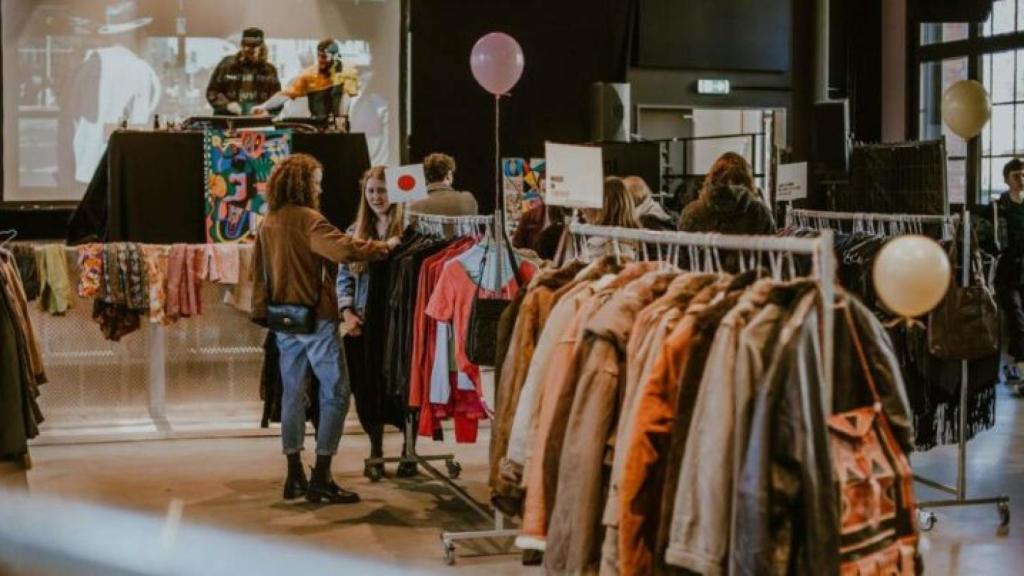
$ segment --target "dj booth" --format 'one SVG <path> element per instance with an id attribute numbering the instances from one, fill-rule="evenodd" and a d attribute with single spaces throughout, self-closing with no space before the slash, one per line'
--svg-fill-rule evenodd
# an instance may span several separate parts
<path id="1" fill-rule="evenodd" d="M 204 134 L 200 131 L 143 131 L 121 130 L 111 134 L 107 149 L 70 223 L 68 242 L 74 244 L 89 241 L 159 243 L 205 243 L 204 220 Z M 334 132 L 313 133 L 296 131 L 292 135 L 292 151 L 310 154 L 323 164 L 321 210 L 332 223 L 343 229 L 354 221 L 359 199 L 359 179 L 370 164 L 365 135 Z"/>

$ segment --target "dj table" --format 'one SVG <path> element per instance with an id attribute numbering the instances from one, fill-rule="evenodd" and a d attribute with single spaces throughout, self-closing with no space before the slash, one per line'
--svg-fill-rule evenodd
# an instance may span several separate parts
<path id="1" fill-rule="evenodd" d="M 106 151 L 70 223 L 68 242 L 74 244 L 89 241 L 159 243 L 204 243 L 204 148 L 202 132 L 131 131 L 123 130 L 112 134 Z M 343 229 L 354 221 L 359 199 L 359 179 L 370 164 L 367 145 L 363 134 L 293 132 L 292 151 L 310 154 L 324 164 L 321 210 L 332 223 Z"/>

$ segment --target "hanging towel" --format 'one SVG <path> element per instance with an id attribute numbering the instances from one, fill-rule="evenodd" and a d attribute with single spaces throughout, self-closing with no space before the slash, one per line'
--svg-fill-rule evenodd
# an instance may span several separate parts
<path id="1" fill-rule="evenodd" d="M 38 297 L 40 289 L 40 283 L 37 263 L 35 253 L 35 247 L 28 244 L 16 244 L 12 246 L 12 251 L 15 257 L 15 261 L 27 300 L 31 301 Z"/>
<path id="2" fill-rule="evenodd" d="M 166 246 L 150 245 L 143 245 L 142 249 L 148 280 L 149 304 L 149 314 L 150 322 L 168 324 L 165 310 L 167 295 L 166 286 L 167 282 L 168 260 L 170 248 Z"/>
<path id="3" fill-rule="evenodd" d="M 222 243 L 205 245 L 205 254 L 202 260 L 201 278 L 217 283 L 234 285 L 239 283 L 240 278 L 239 245 L 234 243 Z"/>
<path id="4" fill-rule="evenodd" d="M 247 314 L 252 312 L 251 306 L 253 286 L 252 266 L 253 262 L 253 246 L 250 244 L 239 247 L 239 267 L 238 282 L 227 291 L 224 298 L 224 302 L 238 310 Z"/>
<path id="5" fill-rule="evenodd" d="M 95 298 L 100 296 L 102 291 L 103 265 L 104 248 L 102 244 L 94 243 L 77 246 L 78 258 L 78 265 L 80 272 L 77 288 L 78 295 L 83 298 Z"/>
<path id="6" fill-rule="evenodd" d="M 73 297 L 65 253 L 63 245 L 51 244 L 42 247 L 36 254 L 36 259 L 40 282 L 40 291 L 39 308 L 51 314 L 62 315 L 73 306 Z"/>

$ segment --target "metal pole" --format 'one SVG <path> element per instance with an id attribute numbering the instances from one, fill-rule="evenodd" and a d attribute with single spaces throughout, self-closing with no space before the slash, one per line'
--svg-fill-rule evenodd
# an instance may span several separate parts
<path id="1" fill-rule="evenodd" d="M 969 376 L 969 362 L 964 359 L 961 363 L 961 378 L 959 427 L 957 498 L 963 501 L 966 497 L 966 473 L 967 411 Z M 970 219 L 970 212 L 965 206 L 963 213 L 963 228 L 962 285 L 965 287 L 969 286 L 970 280 L 971 248 L 970 241 L 971 226 Z"/>
<path id="2" fill-rule="evenodd" d="M 169 429 L 166 413 L 166 336 L 164 327 L 158 324 L 147 322 L 149 329 L 148 347 L 149 351 L 148 378 L 149 406 L 149 414 L 158 430 L 165 430 Z"/>

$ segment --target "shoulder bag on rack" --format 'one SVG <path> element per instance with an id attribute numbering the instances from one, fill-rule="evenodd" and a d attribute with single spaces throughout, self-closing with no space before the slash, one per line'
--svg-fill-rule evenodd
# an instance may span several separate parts
<path id="1" fill-rule="evenodd" d="M 481 262 L 480 271 L 477 281 L 477 290 L 474 298 L 466 334 L 466 350 L 468 358 L 476 364 L 487 366 L 493 366 L 495 362 L 498 325 L 501 315 L 512 300 L 499 297 L 493 298 L 482 298 L 480 295 L 487 259 L 492 245 L 488 244 Z M 514 257 L 512 256 L 513 248 L 508 244 L 508 254 L 516 284 L 517 290 L 522 289 L 523 285 L 519 270 Z"/>
<path id="2" fill-rule="evenodd" d="M 318 282 L 316 301 L 313 306 L 309 306 L 301 304 L 289 304 L 273 303 L 272 298 L 271 280 L 267 271 L 267 261 L 265 253 L 261 254 L 262 272 L 265 286 L 267 306 L 267 327 L 272 331 L 295 335 L 312 334 L 316 329 L 316 309 L 319 303 L 320 293 L 320 287 Z"/>
<path id="3" fill-rule="evenodd" d="M 999 352 L 1001 343 L 999 310 L 991 289 L 983 274 L 979 254 L 971 258 L 971 275 L 973 279 L 971 285 L 964 287 L 953 281 L 944 299 L 929 315 L 928 334 L 929 352 L 939 358 L 949 360 L 972 360 L 989 357 Z M 950 250 L 951 262 L 956 262 L 956 248 Z"/>
<path id="4" fill-rule="evenodd" d="M 883 574 L 911 576 L 918 572 L 917 536 L 914 521 L 916 507 L 913 489 L 913 473 L 907 456 L 897 440 L 880 398 L 859 336 L 848 308 L 844 308 L 845 317 L 872 405 L 833 414 L 827 419 L 832 468 L 839 505 L 840 567 L 839 574 Z"/>

